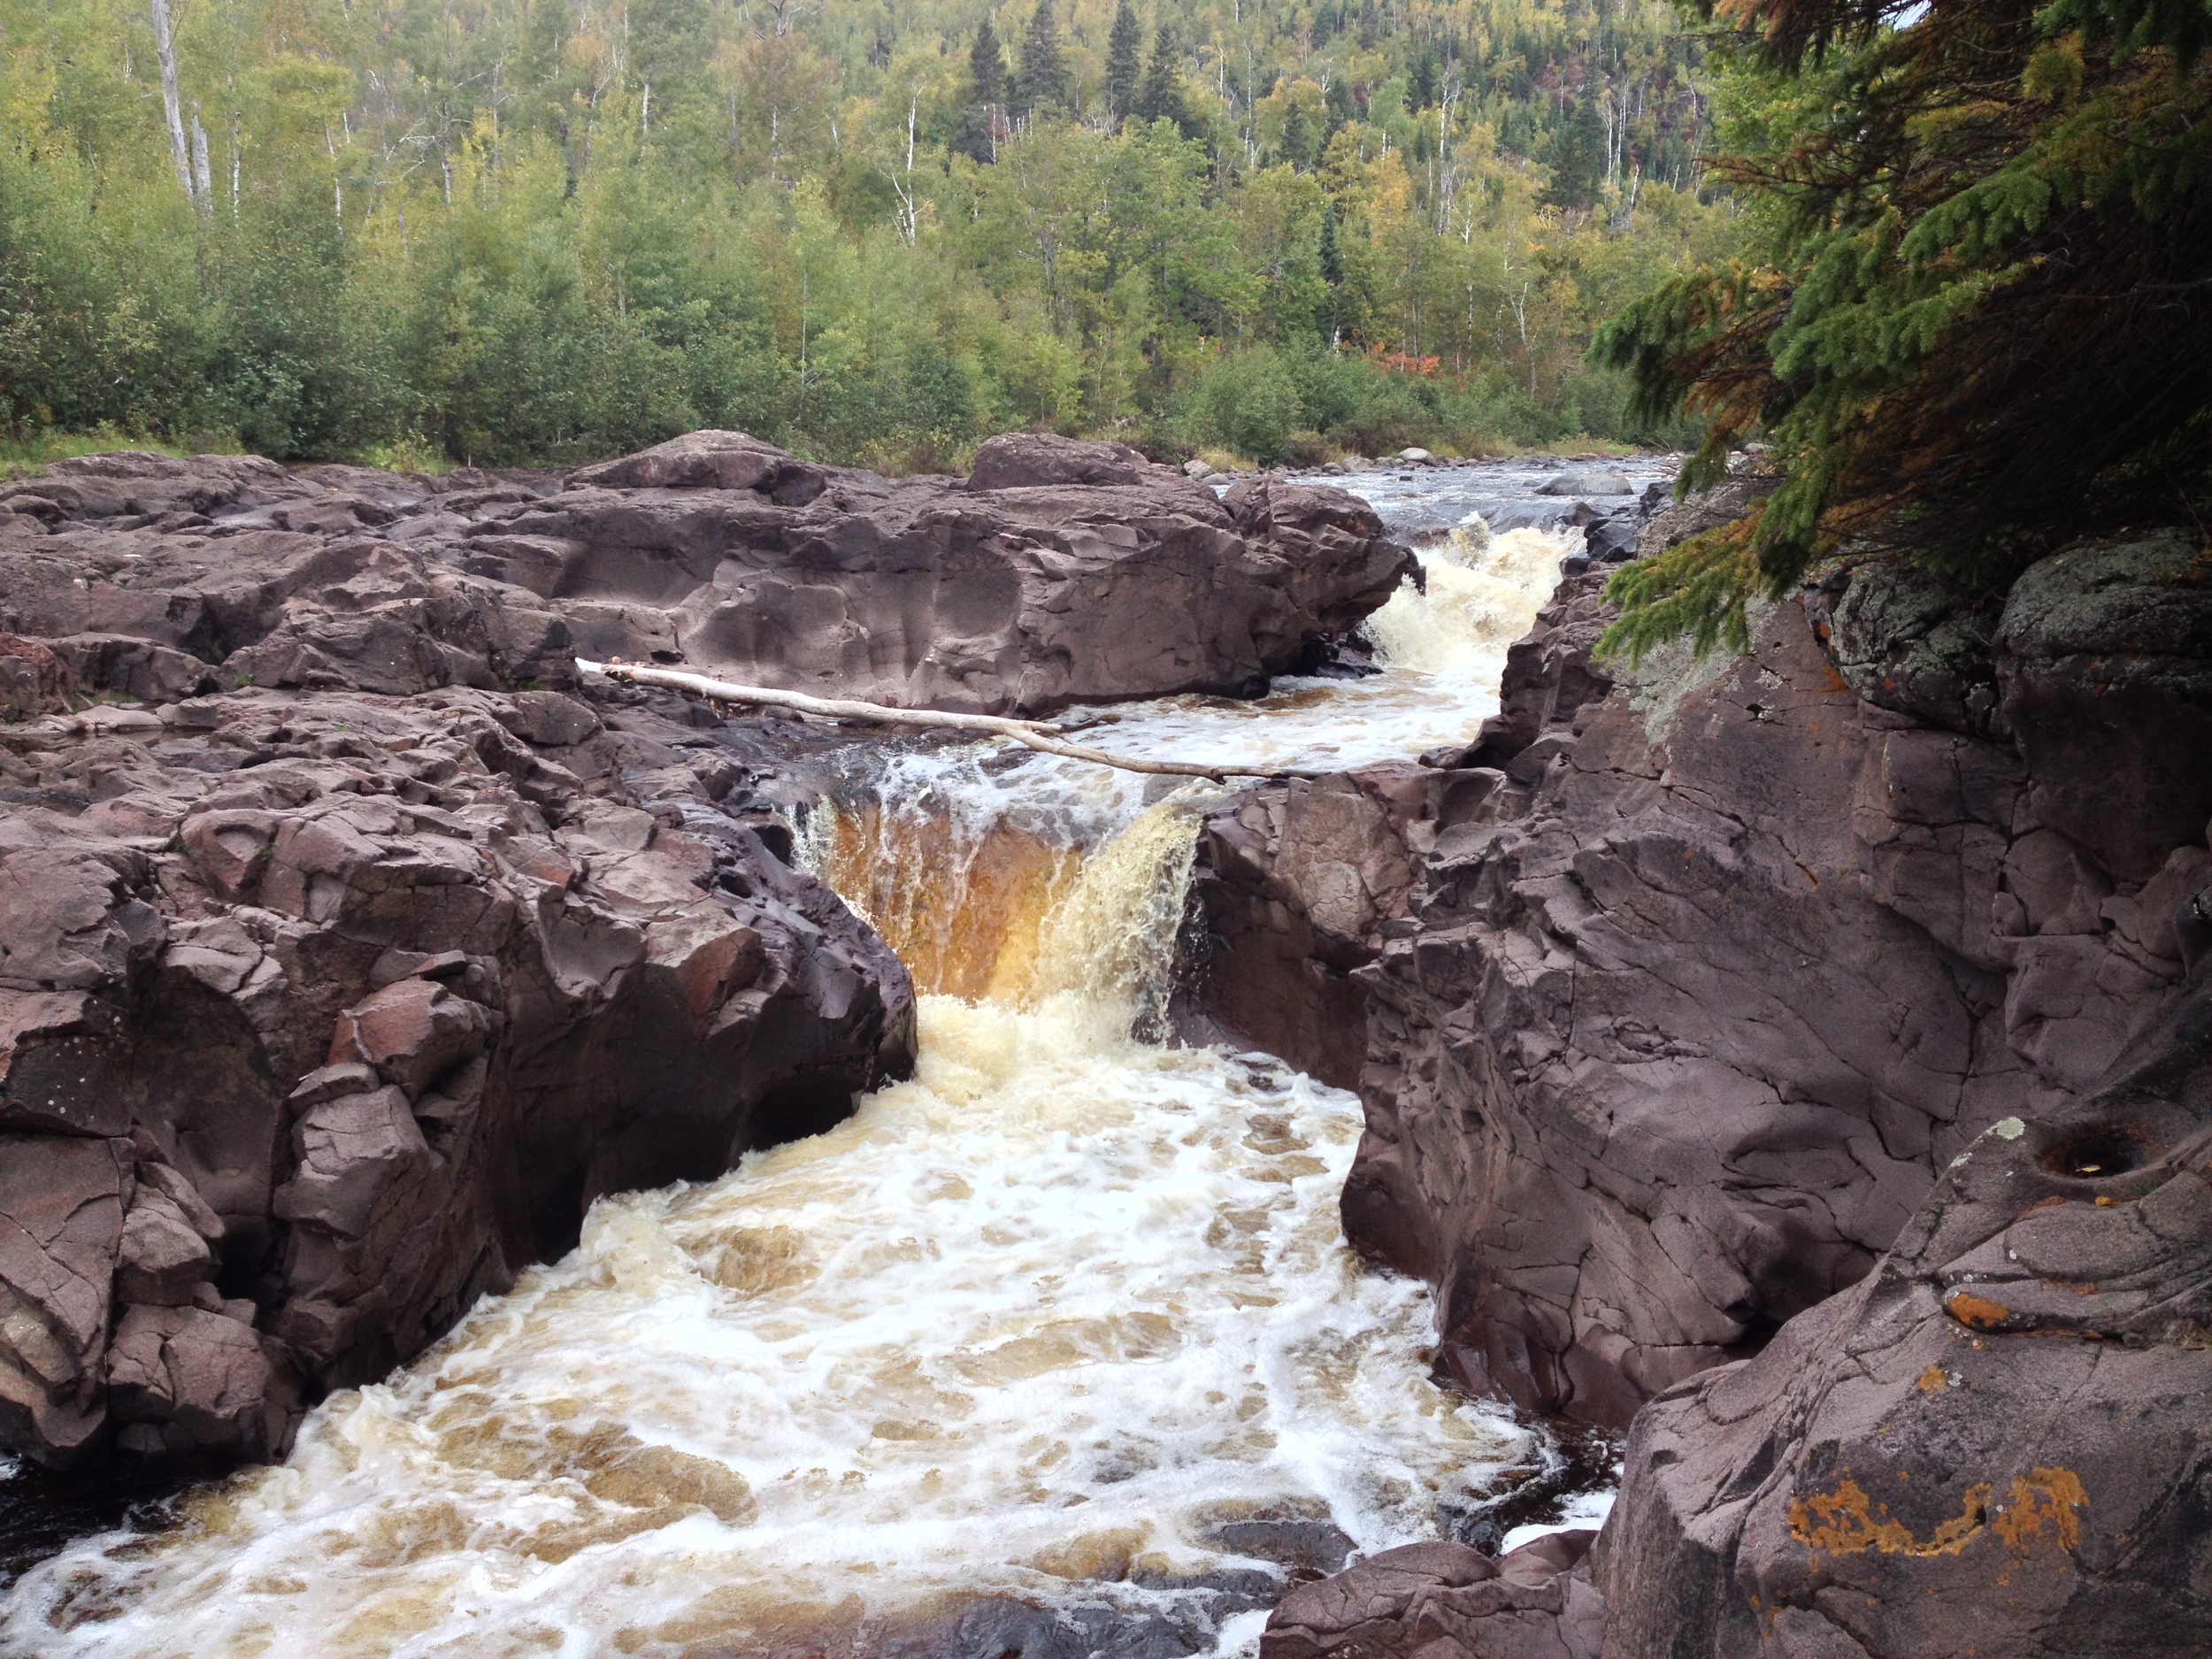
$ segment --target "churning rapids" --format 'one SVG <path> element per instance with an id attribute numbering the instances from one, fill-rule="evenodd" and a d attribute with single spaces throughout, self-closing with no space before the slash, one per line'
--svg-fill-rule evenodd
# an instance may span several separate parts
<path id="1" fill-rule="evenodd" d="M 85 1539 L 20 1579 L 0 1617 L 0 1648 L 52 1655 L 772 1655 L 1248 1652 L 1286 1574 L 1429 1535 L 1536 1448 L 1504 1416 L 1427 1381 L 1432 1309 L 1421 1286 L 1363 1271 L 1341 1239 L 1335 1204 L 1361 1128 L 1357 1101 L 1263 1057 L 1156 1043 L 1203 796 L 1014 749 L 869 744 L 847 754 L 839 796 L 801 826 L 805 856 L 901 952 L 922 993 L 920 1068 L 829 1133 L 752 1156 L 718 1181 L 603 1200 L 572 1254 L 479 1306 L 444 1341 L 380 1384 L 334 1395 L 311 1416 L 288 1461 L 188 1496 L 172 1529 Z M 1472 735 L 1574 533 L 1453 536 L 1425 552 L 1428 593 L 1403 590 L 1369 626 L 1386 672 L 1363 681 L 1286 681 L 1257 703 L 1185 698 L 1107 711 L 1084 741 L 1130 752 L 1336 767 L 1405 757 Z"/>

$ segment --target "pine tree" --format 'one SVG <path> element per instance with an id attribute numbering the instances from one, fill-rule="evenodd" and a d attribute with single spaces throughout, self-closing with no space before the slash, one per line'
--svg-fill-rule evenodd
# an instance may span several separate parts
<path id="1" fill-rule="evenodd" d="M 1051 10 L 1051 0 L 1039 0 L 1023 40 L 1020 66 L 1013 104 L 1035 116 L 1066 111 L 1070 105 L 1070 79 Z"/>
<path id="2" fill-rule="evenodd" d="M 998 39 L 987 14 L 981 21 L 969 57 L 972 98 L 964 109 L 954 149 L 986 165 L 995 161 L 995 126 L 1006 96 L 1006 71 Z"/>
<path id="3" fill-rule="evenodd" d="M 1601 198 L 1605 165 L 1605 119 L 1594 90 L 1586 87 L 1566 123 L 1555 133 L 1549 157 L 1552 177 L 1548 196 L 1554 204 L 1572 209 L 1587 209 Z"/>
<path id="4" fill-rule="evenodd" d="M 2004 586 L 2026 562 L 2068 540 L 2202 511 L 2212 474 L 2212 7 L 2126 0 L 1957 0 L 1895 30 L 1853 0 L 1751 0 L 1732 17 L 1756 51 L 1740 148 L 1713 166 L 1753 207 L 1762 257 L 1693 271 L 1631 305 L 1600 334 L 1594 355 L 1635 375 L 1639 419 L 1692 408 L 1709 419 L 1709 437 L 1677 484 L 1686 490 L 1719 475 L 1738 437 L 1759 431 L 1783 481 L 1748 518 L 1625 569 L 1611 590 L 1625 609 L 1609 645 L 1634 651 L 1683 633 L 1701 647 L 1745 641 L 1749 599 L 1787 595 L 1817 558 L 1900 551 L 1930 570 L 1985 588 Z"/>
<path id="5" fill-rule="evenodd" d="M 1333 135 L 1336 128 L 1357 118 L 1357 109 L 1350 82 L 1340 74 L 1332 79 L 1326 89 L 1327 135 Z"/>
<path id="6" fill-rule="evenodd" d="M 1302 104 L 1294 97 L 1289 100 L 1278 150 L 1279 157 L 1298 172 L 1310 171 L 1317 155 L 1316 134 Z"/>
<path id="7" fill-rule="evenodd" d="M 1170 26 L 1164 23 L 1156 30 L 1153 51 L 1134 100 L 1133 115 L 1147 124 L 1164 119 L 1173 122 L 1186 136 L 1194 135 L 1194 124 L 1183 96 L 1180 80 L 1179 46 Z"/>
<path id="8" fill-rule="evenodd" d="M 1109 119 L 1117 127 L 1131 113 L 1141 79 L 1141 30 L 1130 0 L 1120 0 L 1110 35 L 1105 75 L 1105 88 Z"/>
<path id="9" fill-rule="evenodd" d="M 1339 237 L 1337 208 L 1333 200 L 1325 206 L 1319 239 L 1318 265 L 1320 273 L 1328 288 L 1325 325 L 1326 332 L 1333 345 L 1341 329 L 1340 298 L 1345 273 Z"/>

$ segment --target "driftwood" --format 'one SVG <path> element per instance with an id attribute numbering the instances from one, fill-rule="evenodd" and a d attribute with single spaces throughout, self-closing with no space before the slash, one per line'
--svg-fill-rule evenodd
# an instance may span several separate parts
<path id="1" fill-rule="evenodd" d="M 1047 723 L 992 716 L 895 708 L 856 700 L 820 698 L 796 692 L 735 684 L 687 672 L 577 658 L 579 672 L 643 686 L 657 686 L 694 693 L 718 702 L 789 709 L 805 715 L 888 726 L 971 732 L 1009 738 L 1037 751 L 1140 773 L 1205 779 L 1219 783 L 1232 776 L 1313 779 L 1324 774 L 1310 770 L 1143 759 L 1069 742 Z"/>

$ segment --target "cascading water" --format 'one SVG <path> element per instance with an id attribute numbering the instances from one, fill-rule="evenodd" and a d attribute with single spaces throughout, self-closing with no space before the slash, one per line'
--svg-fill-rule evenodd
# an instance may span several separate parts
<path id="1" fill-rule="evenodd" d="M 1432 1310 L 1421 1286 L 1363 1271 L 1340 1239 L 1335 1204 L 1361 1129 L 1357 1101 L 1264 1059 L 1141 1041 L 1160 1016 L 1194 849 L 1195 792 L 992 746 L 855 749 L 841 797 L 803 826 L 808 857 L 901 951 L 922 991 L 920 1070 L 828 1133 L 751 1156 L 718 1181 L 603 1200 L 572 1254 L 479 1306 L 442 1343 L 381 1384 L 335 1394 L 311 1415 L 289 1460 L 192 1496 L 173 1531 L 87 1539 L 25 1578 L 0 1619 L 0 1647 L 44 1655 L 416 1655 L 1246 1652 L 1284 1573 L 1436 1533 L 1440 1506 L 1481 1493 L 1532 1445 L 1502 1415 L 1425 1379 Z M 1371 623 L 1389 672 L 1357 683 L 1295 683 L 1254 704 L 1186 698 L 1110 712 L 1086 741 L 1139 752 L 1348 766 L 1466 739 L 1494 703 L 1499 665 L 1548 588 L 1566 539 L 1523 531 L 1431 550 L 1427 595 L 1405 591 Z"/>

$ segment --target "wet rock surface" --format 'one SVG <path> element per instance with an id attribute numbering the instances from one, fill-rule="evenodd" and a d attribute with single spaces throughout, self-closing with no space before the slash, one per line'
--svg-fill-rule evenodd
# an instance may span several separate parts
<path id="1" fill-rule="evenodd" d="M 774 856 L 773 772 L 746 757 L 741 736 L 677 723 L 684 706 L 453 688 L 409 697 L 251 689 L 144 709 L 53 714 L 0 732 L 9 803 L 0 822 L 0 1442 L 52 1467 L 115 1458 L 138 1468 L 211 1467 L 280 1454 L 305 1400 L 383 1375 L 526 1264 L 567 1248 L 591 1200 L 608 1191 L 720 1173 L 742 1150 L 826 1126 L 866 1087 L 910 1063 L 912 995 L 902 968 L 833 896 Z"/>
<path id="2" fill-rule="evenodd" d="M 1276 1607 L 1259 1646 L 1260 1659 L 1598 1659 L 1605 1604 L 1583 1566 L 1595 1534 L 1587 1530 L 1548 1535 L 1497 1558 L 1452 1542 L 1419 1543 L 1386 1550 L 1337 1575 L 1295 1589 Z"/>
<path id="3" fill-rule="evenodd" d="M 286 469 L 255 457 L 89 456 L 0 490 L 0 628 L 42 644 L 20 651 L 0 636 L 0 700 L 13 709 L 71 689 L 166 701 L 240 686 L 411 694 L 443 687 L 572 688 L 574 657 L 678 665 L 749 683 L 951 710 L 1043 712 L 1074 702 L 1249 689 L 1294 664 L 1310 640 L 1340 634 L 1386 600 L 1412 564 L 1371 510 L 1350 495 L 1271 477 L 1243 481 L 1224 497 L 1124 448 L 1018 434 L 982 445 L 972 477 L 895 480 L 804 463 L 739 433 L 702 432 L 629 457 L 565 474 L 456 473 L 434 479 L 336 466 Z"/>
<path id="4" fill-rule="evenodd" d="M 333 466 L 288 470 L 250 457 L 92 457 L 11 487 L 0 506 L 0 684 L 11 717 L 0 744 L 0 1446 L 56 1469 L 115 1463 L 135 1478 L 280 1455 L 305 1403 L 419 1353 L 478 1298 L 572 1244 L 585 1209 L 603 1192 L 719 1174 L 745 1149 L 826 1127 L 867 1087 L 911 1064 L 912 992 L 904 970 L 829 892 L 792 869 L 781 807 L 806 793 L 791 771 L 805 727 L 728 720 L 672 697 L 604 686 L 575 696 L 572 655 L 620 606 L 560 595 L 559 570 L 641 569 L 673 554 L 647 530 L 610 528 L 645 496 L 785 515 L 839 481 L 764 445 L 718 435 L 560 479 L 459 473 L 436 481 Z M 601 508 L 572 548 L 515 530 L 515 514 L 584 495 Z"/>
<path id="5" fill-rule="evenodd" d="M 1510 660 L 1500 711 L 1467 751 L 1431 756 L 1428 790 L 1338 779 L 1297 787 L 1344 803 L 1320 815 L 1280 785 L 1249 792 L 1211 818 L 1202 848 L 1215 964 L 1263 986 L 1208 992 L 1225 1026 L 1346 1071 L 1345 1044 L 1297 1046 L 1319 1021 L 1364 1014 L 1367 1135 L 1343 1198 L 1347 1233 L 1372 1259 L 1438 1285 L 1443 1374 L 1532 1410 L 1633 1428 L 1624 1494 L 1584 1579 L 1608 1598 L 1606 1655 L 2195 1652 L 2206 1644 L 2204 1370 L 2212 1271 L 2193 1213 L 2206 1179 L 2206 956 L 2212 952 L 2205 557 L 2178 534 L 2054 555 L 1994 607 L 1878 565 L 1761 611 L 1743 657 L 1595 662 L 1603 572 L 1567 579 Z M 1691 501 L 1655 514 L 1640 539 L 1647 556 L 1726 518 L 1730 502 Z M 1406 1603 L 1351 1646 L 1315 1651 L 1417 1652 Z M 1435 810 L 1437 793 L 1479 776 L 1489 786 L 1463 814 Z M 1356 816 L 1358 857 L 1327 861 Z"/>

